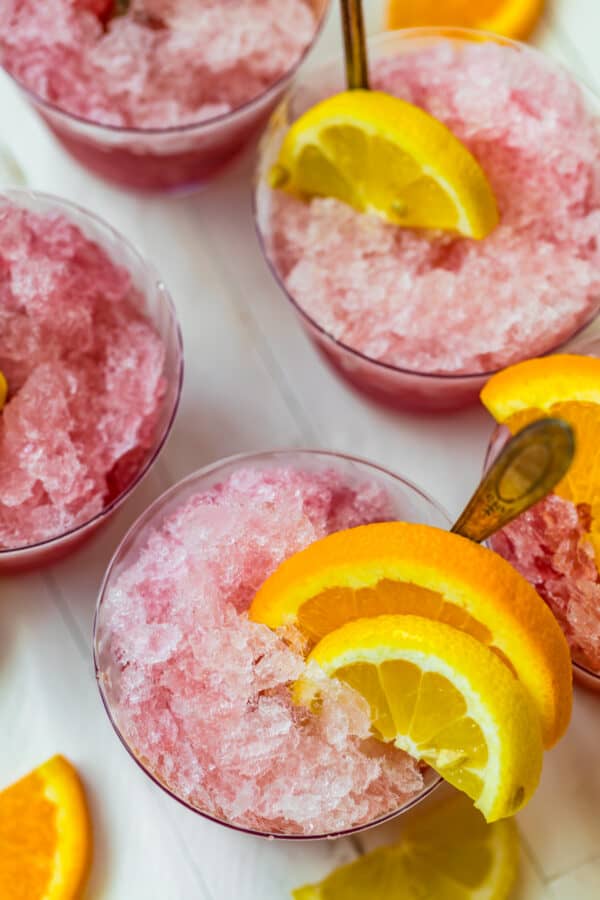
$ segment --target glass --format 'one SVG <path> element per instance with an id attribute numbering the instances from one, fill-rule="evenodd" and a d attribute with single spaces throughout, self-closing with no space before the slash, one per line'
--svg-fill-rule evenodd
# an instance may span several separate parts
<path id="1" fill-rule="evenodd" d="M 484 471 L 487 471 L 511 436 L 509 430 L 504 426 L 498 425 L 494 431 L 487 449 L 484 467 Z M 573 676 L 575 680 L 584 687 L 596 691 L 600 693 L 600 672 L 595 672 L 573 658 L 572 659 Z M 494 538 L 493 536 L 486 541 L 486 545 L 494 551 Z M 600 344 L 597 339 L 595 342 L 598 352 L 589 355 L 600 355 Z M 594 345 L 589 345 L 590 351 Z"/>
<path id="2" fill-rule="evenodd" d="M 270 251 L 269 222 L 271 189 L 268 183 L 267 174 L 277 159 L 284 136 L 292 123 L 325 95 L 324 85 L 331 86 L 329 93 L 344 89 L 343 59 L 304 72 L 273 115 L 261 144 L 259 162 L 255 178 L 255 219 L 260 245 L 274 277 L 292 305 L 302 325 L 318 351 L 336 373 L 365 395 L 380 404 L 398 410 L 443 412 L 466 407 L 477 401 L 481 390 L 493 372 L 454 375 L 412 371 L 373 359 L 336 339 L 307 314 L 288 290 L 275 264 Z M 456 28 L 418 28 L 378 35 L 367 42 L 370 62 L 390 56 L 413 53 L 442 41 L 451 40 L 458 44 L 475 41 L 494 40 L 511 48 L 513 52 L 540 55 L 538 51 L 524 45 L 482 32 Z M 553 353 L 567 350 L 573 338 L 583 332 L 596 317 L 600 307 L 600 295 L 592 314 L 565 340 L 546 352 Z M 600 112 L 600 102 L 584 85 L 580 85 L 590 107 Z"/>
<path id="3" fill-rule="evenodd" d="M 7 200 L 36 213 L 60 212 L 79 227 L 86 236 L 100 245 L 116 264 L 124 267 L 130 272 L 134 284 L 139 291 L 139 310 L 152 324 L 164 343 L 166 354 L 163 373 L 166 384 L 166 391 L 152 444 L 141 467 L 133 481 L 99 513 L 88 521 L 63 534 L 39 543 L 13 549 L 0 550 L 0 574 L 31 569 L 56 561 L 66 556 L 91 537 L 94 532 L 110 518 L 143 479 L 156 460 L 170 432 L 179 403 L 183 376 L 183 352 L 181 335 L 172 299 L 152 265 L 146 262 L 126 239 L 104 221 L 84 209 L 56 197 L 31 191 L 10 189 L 0 193 L 0 205 Z"/>
<path id="4" fill-rule="evenodd" d="M 199 491 L 206 491 L 229 477 L 238 469 L 250 465 L 263 471 L 287 464 L 316 472 L 334 469 L 350 484 L 367 479 L 381 486 L 388 495 L 398 518 L 448 529 L 451 523 L 448 515 L 438 503 L 409 481 L 367 461 L 344 455 L 319 451 L 290 450 L 241 455 L 220 461 L 189 476 L 171 488 L 150 506 L 130 529 L 112 559 L 101 587 L 96 609 L 93 638 L 95 671 L 102 700 L 110 720 L 120 740 L 134 760 L 152 781 L 189 809 L 210 820 L 239 831 L 264 837 L 297 840 L 310 840 L 345 836 L 378 825 L 408 811 L 427 796 L 440 784 L 442 779 L 430 769 L 425 771 L 425 783 L 422 791 L 400 808 L 370 823 L 333 834 L 319 834 L 303 835 L 280 832 L 263 832 L 235 825 L 188 803 L 174 793 L 146 766 L 120 730 L 113 700 L 118 694 L 118 682 L 115 686 L 115 667 L 109 655 L 102 652 L 103 636 L 106 624 L 103 620 L 103 600 L 115 582 L 137 557 L 146 542 L 149 531 L 158 528 L 178 508 Z"/>
<path id="5" fill-rule="evenodd" d="M 292 68 L 260 95 L 228 113 L 194 124 L 164 128 L 130 128 L 100 124 L 67 112 L 35 94 L 13 78 L 24 96 L 69 153 L 84 166 L 107 181 L 138 191 L 161 192 L 188 191 L 212 179 L 262 130 L 270 115 L 288 87 L 297 69 L 316 41 L 325 19 L 330 0 L 311 0 L 318 17 L 318 27 L 310 45 Z"/>

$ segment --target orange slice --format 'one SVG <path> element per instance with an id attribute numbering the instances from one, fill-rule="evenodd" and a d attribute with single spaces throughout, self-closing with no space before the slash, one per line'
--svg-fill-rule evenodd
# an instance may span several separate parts
<path id="1" fill-rule="evenodd" d="M 55 756 L 29 774 L 0 793 L 0 895 L 3 900 L 76 900 L 80 897 L 89 870 L 92 842 L 90 821 L 83 788 L 77 773 L 70 763 L 61 756 Z"/>
<path id="2" fill-rule="evenodd" d="M 456 535 L 425 525 L 392 522 L 359 527 L 328 536 L 288 559 L 270 576 L 257 593 L 250 608 L 250 618 L 274 628 L 295 625 L 314 643 L 351 620 L 388 614 L 416 615 L 444 622 L 466 632 L 491 648 L 515 672 L 532 697 L 541 715 L 546 746 L 552 746 L 567 729 L 572 705 L 571 663 L 567 643 L 557 621 L 532 586 L 497 554 Z"/>
<path id="3" fill-rule="evenodd" d="M 476 28 L 502 35 L 514 39 L 526 39 L 532 32 L 542 15 L 545 4 L 544 0 L 389 0 L 387 16 L 387 26 L 392 29 L 425 26 L 448 26 Z"/>
<path id="4" fill-rule="evenodd" d="M 590 528 L 589 537 L 595 549 L 597 562 L 600 562 L 600 455 L 597 450 L 600 445 L 600 359 L 574 355 L 554 355 L 517 364 L 492 377 L 481 393 L 481 400 L 497 421 L 504 424 L 514 433 L 530 422 L 548 415 L 563 418 L 574 428 L 577 445 L 575 459 L 568 473 L 555 489 L 554 493 L 578 506 L 589 507 Z"/>

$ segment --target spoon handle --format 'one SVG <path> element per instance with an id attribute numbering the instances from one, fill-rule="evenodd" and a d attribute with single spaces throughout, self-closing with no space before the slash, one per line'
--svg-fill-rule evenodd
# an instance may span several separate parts
<path id="1" fill-rule="evenodd" d="M 575 451 L 575 439 L 572 427 L 562 420 L 554 418 L 545 418 L 534 422 L 515 435 L 505 446 L 486 474 L 467 506 L 451 530 L 478 543 L 483 541 L 547 495 L 565 475 L 571 464 Z"/>
<path id="2" fill-rule="evenodd" d="M 341 0 L 342 18 L 344 38 L 347 86 L 349 90 L 369 89 L 369 76 L 362 0 Z"/>

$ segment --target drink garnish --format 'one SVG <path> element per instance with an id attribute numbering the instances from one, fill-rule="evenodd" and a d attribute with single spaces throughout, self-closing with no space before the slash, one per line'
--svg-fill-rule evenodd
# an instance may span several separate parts
<path id="1" fill-rule="evenodd" d="M 271 185 L 307 199 L 314 197 L 333 197 L 364 213 L 374 213 L 391 223 L 405 227 L 435 229 L 454 232 L 476 239 L 484 239 L 500 222 L 496 201 L 484 171 L 466 146 L 441 122 L 417 106 L 381 91 L 353 90 L 335 95 L 310 108 L 289 128 L 270 178 Z"/>

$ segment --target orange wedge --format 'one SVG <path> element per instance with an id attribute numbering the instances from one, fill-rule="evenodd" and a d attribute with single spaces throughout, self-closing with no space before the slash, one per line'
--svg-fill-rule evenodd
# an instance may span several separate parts
<path id="1" fill-rule="evenodd" d="M 3 900 L 78 900 L 81 896 L 90 865 L 92 844 L 91 827 L 83 788 L 77 773 L 70 763 L 61 756 L 55 756 L 29 774 L 0 793 L 0 895 Z"/>
<path id="2" fill-rule="evenodd" d="M 532 586 L 497 554 L 456 535 L 425 525 L 391 522 L 364 526 L 330 535 L 289 558 L 271 575 L 256 594 L 249 612 L 250 618 L 274 628 L 296 625 L 313 644 L 349 621 L 383 615 L 416 615 L 445 623 L 466 632 L 494 650 L 528 690 L 540 714 L 546 747 L 552 746 L 567 729 L 572 705 L 571 661 L 566 641 L 557 621 Z"/>
<path id="3" fill-rule="evenodd" d="M 545 4 L 544 0 L 389 0 L 387 16 L 387 26 L 392 29 L 425 26 L 450 26 L 476 28 L 502 35 L 514 39 L 526 39 L 532 32 L 542 15 Z"/>
<path id="4" fill-rule="evenodd" d="M 492 377 L 481 393 L 481 400 L 498 422 L 505 424 L 514 433 L 532 421 L 548 415 L 561 417 L 574 427 L 577 445 L 575 459 L 568 473 L 553 492 L 576 505 L 584 505 L 589 508 L 591 522 L 589 536 L 596 553 L 596 560 L 600 562 L 600 455 L 597 450 L 600 445 L 600 359 L 573 355 L 554 355 L 517 364 Z"/>

